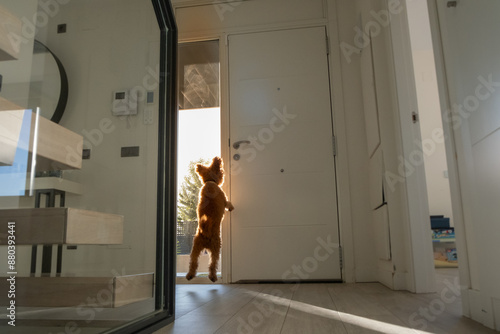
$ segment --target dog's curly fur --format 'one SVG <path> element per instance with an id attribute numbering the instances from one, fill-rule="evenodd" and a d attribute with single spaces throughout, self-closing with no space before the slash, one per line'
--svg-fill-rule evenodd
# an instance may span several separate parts
<path id="1" fill-rule="evenodd" d="M 198 164 L 195 170 L 204 184 L 200 191 L 197 210 L 198 222 L 197 232 L 193 240 L 193 246 L 191 251 L 189 271 L 185 277 L 189 280 L 195 277 L 198 266 L 198 259 L 201 252 L 205 249 L 209 250 L 211 257 L 209 267 L 209 279 L 213 282 L 217 281 L 217 266 L 221 247 L 220 226 L 225 210 L 232 211 L 234 208 L 227 198 L 220 186 L 223 184 L 224 177 L 223 162 L 220 157 L 214 157 L 210 166 L 205 166 Z"/>

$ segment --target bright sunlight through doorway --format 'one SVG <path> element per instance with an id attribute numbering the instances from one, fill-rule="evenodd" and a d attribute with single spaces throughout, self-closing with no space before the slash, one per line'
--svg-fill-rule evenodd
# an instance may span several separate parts
<path id="1" fill-rule="evenodd" d="M 195 171 L 195 167 L 197 163 L 205 164 L 211 162 L 212 158 L 221 154 L 219 79 L 219 41 L 204 41 L 206 42 L 184 43 L 179 45 L 179 90 L 178 164 L 178 175 L 177 179 L 178 189 L 177 216 L 177 277 L 182 281 L 188 270 L 192 242 L 197 226 L 196 208 L 199 190 L 202 185 Z M 208 272 L 209 254 L 205 251 L 200 255 L 197 281 L 208 283 Z M 220 268 L 217 276 L 221 277 Z"/>

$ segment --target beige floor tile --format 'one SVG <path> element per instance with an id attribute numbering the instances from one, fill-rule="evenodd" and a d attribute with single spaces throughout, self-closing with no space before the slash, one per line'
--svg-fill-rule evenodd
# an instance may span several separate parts
<path id="1" fill-rule="evenodd" d="M 277 334 L 321 334 L 325 333 L 354 334 L 379 334 L 383 333 L 404 334 L 492 334 L 496 332 L 462 316 L 461 299 L 459 295 L 452 299 L 453 283 L 458 273 L 456 269 L 436 270 L 437 285 L 436 294 L 415 294 L 403 291 L 393 291 L 378 283 L 338 284 L 290 284 L 178 285 L 176 295 L 177 300 L 176 321 L 156 333 L 161 334 L 179 333 L 186 334 L 258 334 L 262 333 Z M 441 297 L 444 290 L 446 298 Z"/>

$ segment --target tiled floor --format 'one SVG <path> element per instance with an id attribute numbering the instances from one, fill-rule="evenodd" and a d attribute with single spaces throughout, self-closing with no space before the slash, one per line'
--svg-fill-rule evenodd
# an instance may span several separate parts
<path id="1" fill-rule="evenodd" d="M 456 285 L 457 269 L 438 269 L 437 274 L 437 294 L 416 294 L 392 291 L 377 283 L 339 284 L 305 284 L 217 285 L 177 285 L 176 321 L 155 334 L 177 333 L 184 334 L 242 334 L 273 333 L 290 334 L 294 333 L 307 334 L 338 333 L 450 333 L 455 334 L 498 333 L 461 316 L 461 300 Z"/>

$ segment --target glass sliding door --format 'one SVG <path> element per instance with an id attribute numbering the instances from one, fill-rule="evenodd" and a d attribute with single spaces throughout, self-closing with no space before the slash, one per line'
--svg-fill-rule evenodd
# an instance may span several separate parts
<path id="1" fill-rule="evenodd" d="M 175 177 L 177 113 L 176 83 L 176 28 L 170 2 L 165 0 L 130 0 L 14 1 L 0 0 L 0 230 L 0 333 L 91 333 L 114 332 L 127 333 L 163 325 L 173 320 L 174 304 L 176 196 Z"/>

